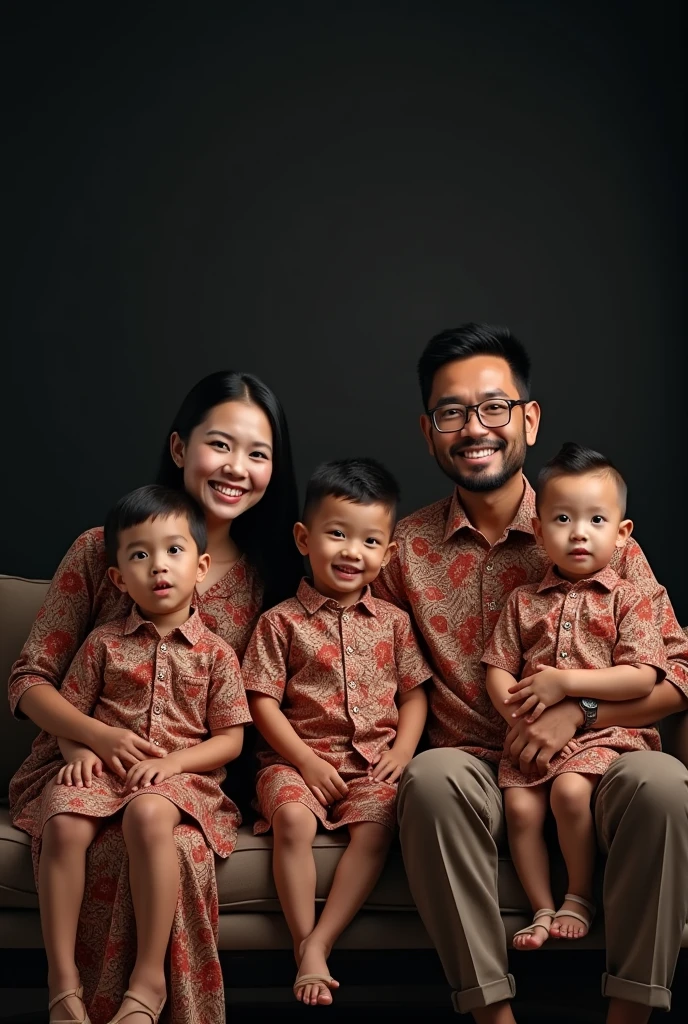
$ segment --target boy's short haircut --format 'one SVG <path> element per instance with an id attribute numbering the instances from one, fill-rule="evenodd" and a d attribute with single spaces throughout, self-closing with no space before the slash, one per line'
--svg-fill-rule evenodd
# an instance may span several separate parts
<path id="1" fill-rule="evenodd" d="M 389 510 L 394 525 L 400 494 L 399 485 L 394 477 L 381 463 L 371 458 L 348 458 L 327 462 L 318 466 L 308 482 L 302 517 L 303 522 L 307 523 L 316 508 L 325 497 L 333 497 L 343 499 L 359 505 L 381 504 Z"/>
<path id="2" fill-rule="evenodd" d="M 424 408 L 428 411 L 435 374 L 447 363 L 476 356 L 493 356 L 504 359 L 509 366 L 514 383 L 521 399 L 529 399 L 531 368 L 530 359 L 524 346 L 506 327 L 481 323 L 467 322 L 456 328 L 446 330 L 434 336 L 427 344 L 419 360 L 417 369 Z"/>
<path id="3" fill-rule="evenodd" d="M 188 493 L 156 484 L 142 486 L 124 495 L 114 506 L 107 515 L 104 528 L 104 536 L 108 565 L 116 566 L 120 535 L 122 531 L 158 517 L 182 516 L 187 519 L 190 533 L 197 546 L 199 555 L 205 552 L 207 544 L 207 531 L 204 513 L 200 506 Z"/>
<path id="4" fill-rule="evenodd" d="M 543 466 L 538 476 L 536 486 L 536 509 L 539 515 L 539 506 L 548 482 L 556 477 L 594 473 L 607 474 L 612 478 L 617 487 L 619 503 L 622 517 L 626 514 L 627 486 L 621 474 L 606 456 L 596 451 L 573 442 L 565 442 L 557 454 Z"/>

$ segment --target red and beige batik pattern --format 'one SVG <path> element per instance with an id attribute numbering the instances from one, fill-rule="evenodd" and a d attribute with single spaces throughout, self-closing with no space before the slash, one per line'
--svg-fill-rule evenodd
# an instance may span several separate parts
<path id="1" fill-rule="evenodd" d="M 189 748 L 207 739 L 212 731 L 251 722 L 237 657 L 228 645 L 204 626 L 196 611 L 190 619 L 162 639 L 153 624 L 142 619 L 135 607 L 127 617 L 97 627 L 81 646 L 60 689 L 63 696 L 79 710 L 108 726 L 132 730 L 168 753 Z M 54 739 L 43 732 L 36 740 L 33 751 L 11 781 L 10 796 L 14 823 L 32 836 L 40 838 L 46 821 L 55 814 L 72 813 L 105 818 L 116 816 L 139 793 L 125 793 L 124 782 L 106 768 L 87 790 L 52 784 L 63 762 Z M 214 852 L 225 858 L 233 851 L 240 817 L 238 810 L 219 788 L 226 775 L 224 767 L 204 774 L 182 773 L 155 785 L 154 792 L 166 798 L 197 823 Z M 51 760 L 45 756 L 48 745 L 55 751 Z"/>
<path id="2" fill-rule="evenodd" d="M 347 801 L 346 822 L 338 817 L 342 810 L 323 816 L 314 797 L 304 800 L 330 829 L 357 820 L 390 820 L 381 805 L 389 803 L 391 786 L 372 782 L 367 773 L 375 758 L 394 743 L 398 718 L 397 696 L 430 679 L 431 671 L 419 650 L 407 615 L 388 603 L 374 599 L 367 587 L 356 605 L 346 608 L 320 594 L 304 579 L 296 595 L 261 616 L 241 666 L 246 689 L 273 697 L 301 739 L 337 770 L 347 782 L 360 779 Z M 292 766 L 274 751 L 266 747 L 258 753 L 261 766 L 257 782 L 263 821 L 256 824 L 256 832 L 266 831 L 275 808 L 284 802 L 284 786 L 295 792 L 291 774 L 272 770 L 273 766 Z M 380 817 L 371 817 L 370 806 L 380 800 Z M 362 816 L 353 817 L 359 804 Z"/>
<path id="3" fill-rule="evenodd" d="M 499 761 L 507 727 L 490 702 L 485 686 L 485 667 L 481 663 L 484 650 L 510 593 L 518 586 L 541 581 L 549 564 L 544 549 L 536 544 L 531 522 L 535 512 L 534 491 L 524 480 L 524 495 L 513 521 L 493 546 L 472 526 L 456 493 L 400 521 L 395 532 L 399 551 L 373 584 L 373 593 L 409 611 L 435 673 L 429 697 L 429 739 L 433 746 L 455 746 L 495 763 Z M 666 592 L 657 582 L 638 544 L 632 539 L 612 558 L 611 567 L 623 578 L 630 580 L 652 603 L 654 622 L 663 637 L 667 661 L 667 678 L 688 696 L 688 639 L 677 622 Z"/>
<path id="4" fill-rule="evenodd" d="M 76 540 L 58 568 L 35 623 L 10 676 L 9 695 L 12 710 L 21 717 L 16 705 L 29 686 L 51 684 L 59 688 L 72 660 L 87 634 L 96 626 L 128 615 L 133 603 L 109 581 L 102 527 L 87 531 Z M 213 853 L 198 828 L 184 824 L 175 830 L 182 882 L 173 925 L 172 968 L 168 984 L 168 1001 L 163 1017 L 178 1024 L 205 1024 L 209 1019 L 220 1024 L 225 1020 L 224 993 L 216 945 L 218 912 Z M 80 942 L 81 953 L 91 952 L 81 974 L 94 1024 L 106 1024 L 118 1006 L 127 987 L 136 946 L 136 928 L 127 881 L 127 855 L 120 823 L 115 821 L 104 828 L 89 849 L 87 860 L 86 897 L 81 908 L 80 934 L 88 934 L 88 943 Z M 204 594 L 194 596 L 194 604 L 206 625 L 242 656 L 256 620 L 262 601 L 262 585 L 251 565 L 242 557 Z M 107 958 L 94 959 L 95 953 L 109 945 Z M 51 760 L 55 749 L 45 750 Z"/>
<path id="5" fill-rule="evenodd" d="M 666 665 L 664 643 L 655 623 L 652 601 L 608 566 L 592 577 L 573 583 L 563 579 L 550 567 L 541 583 L 521 587 L 511 594 L 484 654 L 483 663 L 499 667 L 519 679 L 533 674 L 543 667 L 595 670 L 620 665 L 650 665 L 658 670 L 658 681 L 665 677 Z M 619 754 L 631 751 L 661 749 L 658 731 L 652 728 L 635 729 L 612 727 L 606 729 L 580 731 L 576 737 L 579 749 L 570 756 L 560 754 L 554 758 L 546 775 L 539 776 L 524 775 L 503 756 L 499 768 L 499 784 L 503 787 L 538 785 L 563 772 L 571 771 L 588 774 L 603 774 Z"/>

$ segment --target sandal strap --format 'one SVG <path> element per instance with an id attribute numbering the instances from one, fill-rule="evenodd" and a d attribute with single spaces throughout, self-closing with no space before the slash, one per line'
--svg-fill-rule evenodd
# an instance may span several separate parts
<path id="1" fill-rule="evenodd" d="M 123 1020 L 135 1013 L 145 1012 L 150 1016 L 152 1024 L 157 1024 L 166 1000 L 164 998 L 156 1011 L 131 990 L 126 990 L 124 994 L 123 1001 L 127 998 L 137 1003 L 141 1009 L 133 1008 L 126 1011 L 123 1015 L 120 1011 L 109 1024 L 118 1024 L 118 1022 Z"/>
<path id="2" fill-rule="evenodd" d="M 539 918 L 547 916 L 553 917 L 555 913 L 555 909 L 546 908 L 542 908 L 534 913 L 533 918 L 533 922 L 536 922 Z"/>
<path id="3" fill-rule="evenodd" d="M 589 928 L 592 920 L 574 911 L 568 910 L 561 910 L 554 914 L 554 918 L 569 917 L 573 918 L 579 921 Z"/>
<path id="4" fill-rule="evenodd" d="M 308 985 L 313 984 L 323 984 L 327 987 L 330 988 L 334 979 L 331 975 L 313 974 L 307 974 L 301 975 L 295 980 L 293 987 L 294 992 L 295 992 Z"/>
<path id="5" fill-rule="evenodd" d="M 567 893 L 565 895 L 565 900 L 575 902 L 581 905 L 588 910 L 591 915 L 595 915 L 596 909 L 595 904 L 575 894 Z"/>
<path id="6" fill-rule="evenodd" d="M 48 1009 L 49 1013 L 58 1003 L 67 998 L 74 996 L 83 1003 L 83 986 L 80 984 L 78 988 L 64 991 L 55 996 L 49 1003 Z M 88 1017 L 86 1014 L 80 1022 L 73 1019 L 74 1024 L 86 1024 Z M 60 1021 L 53 1021 L 52 1024 L 60 1024 Z M 64 1024 L 71 1024 L 67 1020 Z"/>

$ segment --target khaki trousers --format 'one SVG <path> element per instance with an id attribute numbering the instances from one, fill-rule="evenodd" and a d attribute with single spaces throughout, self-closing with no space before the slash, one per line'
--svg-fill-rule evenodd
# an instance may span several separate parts
<path id="1" fill-rule="evenodd" d="M 454 1009 L 464 1013 L 514 996 L 514 979 L 508 972 L 506 939 L 497 898 L 498 844 L 505 840 L 502 799 L 493 765 L 455 748 L 425 750 L 410 762 L 400 783 L 398 805 L 401 845 L 411 892 L 424 924 L 436 948 L 453 993 Z M 671 983 L 688 914 L 688 771 L 677 759 L 659 752 L 634 752 L 621 755 L 601 779 L 594 798 L 594 814 L 599 846 L 606 859 L 603 889 L 608 967 L 601 983 L 604 995 L 669 1010 Z"/>

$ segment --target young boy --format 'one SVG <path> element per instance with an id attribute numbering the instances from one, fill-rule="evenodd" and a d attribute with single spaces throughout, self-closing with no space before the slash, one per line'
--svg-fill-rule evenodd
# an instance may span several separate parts
<path id="1" fill-rule="evenodd" d="M 293 529 L 298 550 L 309 558 L 313 581 L 303 580 L 296 595 L 261 616 L 242 665 L 253 720 L 271 748 L 261 752 L 256 794 L 262 818 L 255 827 L 257 834 L 274 829 L 273 873 L 282 908 L 293 938 L 298 974 L 294 987 L 296 998 L 308 1005 L 329 1004 L 337 984 L 326 967 L 332 945 L 369 895 L 382 869 L 395 828 L 396 782 L 415 751 L 425 723 L 427 700 L 422 685 L 432 674 L 417 646 L 407 614 L 371 595 L 370 585 L 395 551 L 392 538 L 399 487 L 389 473 L 373 459 L 348 459 L 321 465 L 309 482 L 302 520 Z M 328 830 L 348 826 L 350 842 L 336 869 L 331 889 L 317 926 L 315 922 L 315 866 L 311 846 L 319 823 Z"/>
<path id="2" fill-rule="evenodd" d="M 488 665 L 486 685 L 494 705 L 507 722 L 525 714 L 531 722 L 547 707 L 567 697 L 578 697 L 586 714 L 586 728 L 553 759 L 546 775 L 524 775 L 504 756 L 499 767 L 499 785 L 503 789 L 510 847 L 515 867 L 535 913 L 532 925 L 517 932 L 513 942 L 516 949 L 537 949 L 550 936 L 577 940 L 587 934 L 595 909 L 591 898 L 596 839 L 590 801 L 600 777 L 621 752 L 661 748 L 655 728 L 594 730 L 597 700 L 628 700 L 647 695 L 665 672 L 664 644 L 653 624 L 653 610 L 647 597 L 641 598 L 633 584 L 622 580 L 608 565 L 616 547 L 624 547 L 632 531 L 632 521 L 625 518 L 626 486 L 620 474 L 603 455 L 570 442 L 542 469 L 537 482 L 535 533 L 553 563 L 540 584 L 521 586 L 510 595 L 482 660 Z M 549 802 L 556 820 L 559 842 L 568 872 L 568 890 L 561 910 L 554 912 L 543 827 Z"/>
<path id="3" fill-rule="evenodd" d="M 202 581 L 209 568 L 204 514 L 188 494 L 149 485 L 122 497 L 108 516 L 104 530 L 111 582 L 136 602 L 129 615 L 95 627 L 79 650 L 61 687 L 62 695 L 93 720 L 93 736 L 116 729 L 120 753 L 111 772 L 90 748 L 59 738 L 50 758 L 38 755 L 47 745 L 36 746 L 25 764 L 34 793 L 14 823 L 33 836 L 42 926 L 48 962 L 51 1020 L 87 1022 L 74 947 L 84 887 L 86 850 L 105 821 L 120 813 L 130 867 L 130 884 L 137 929 L 137 953 L 127 993 L 112 1023 L 129 1019 L 157 1021 L 165 1001 L 165 960 L 179 888 L 179 867 L 173 832 L 184 816 L 193 819 L 216 854 L 225 858 L 232 851 L 240 818 L 236 806 L 223 794 L 224 765 L 238 756 L 242 746 L 243 724 L 251 721 L 236 655 L 227 644 L 205 627 L 191 603 L 196 584 Z"/>

